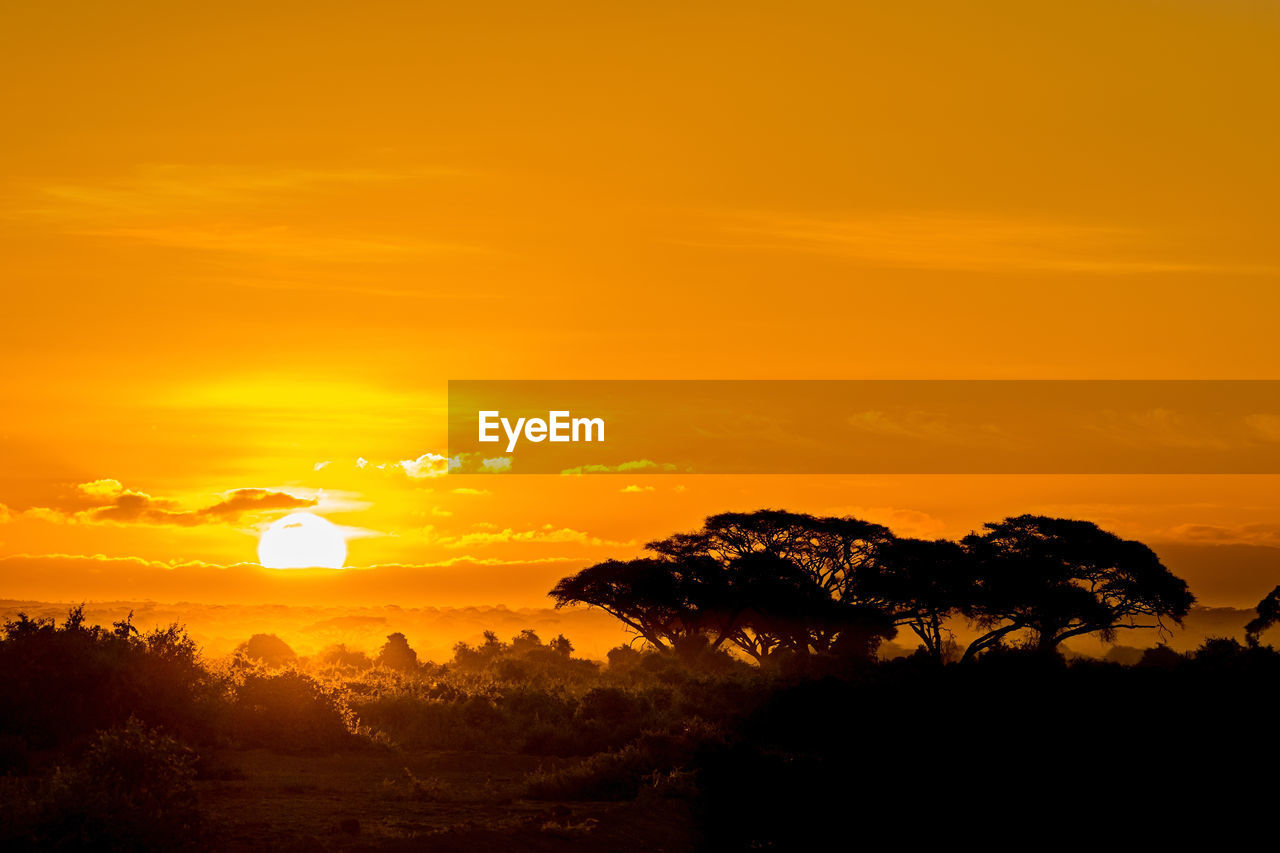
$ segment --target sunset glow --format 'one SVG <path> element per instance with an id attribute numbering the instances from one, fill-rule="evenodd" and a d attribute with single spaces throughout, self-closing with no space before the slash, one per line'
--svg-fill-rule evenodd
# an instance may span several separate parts
<path id="1" fill-rule="evenodd" d="M 338 569 L 342 567 L 346 558 L 346 542 L 339 528 L 320 516 L 309 513 L 293 513 L 272 523 L 262 534 L 258 548 L 259 560 L 264 567 L 274 569 L 296 569 L 318 567 Z"/>
<path id="2" fill-rule="evenodd" d="M 256 851 L 606 851 L 610 853 L 851 849 L 883 833 L 914 850 L 1054 839 L 1081 849 L 1160 849 L 1162 838 L 1273 838 L 1280 678 L 1280 0 L 830 0 L 225 2 L 10 0 L 0 13 L 0 816 L 0 850 Z"/>
<path id="3" fill-rule="evenodd" d="M 431 605 L 547 606 L 546 591 L 568 567 L 639 551 L 644 542 L 723 510 L 769 506 L 863 516 L 905 532 L 959 536 L 1013 511 L 1041 510 L 1093 519 L 1157 547 L 1211 605 L 1251 606 L 1280 562 L 1280 492 L 1273 477 L 774 477 L 548 478 L 449 476 L 445 456 L 448 379 L 1274 378 L 1279 372 L 1275 167 L 1273 4 L 1001 4 L 961 11 L 953 4 L 806 3 L 749 14 L 572 3 L 539 16 L 506 2 L 483 14 L 392 1 L 373 16 L 285 4 L 255 11 L 184 6 L 115 15 L 88 4 L 16 4 L 4 12 L 6 80 L 23 81 L 10 109 L 0 240 L 0 355 L 7 366 L 0 406 L 0 548 L 14 596 L 115 595 L 87 558 L 232 566 L 256 560 L 257 531 L 292 511 L 312 511 L 363 534 L 348 541 L 347 565 L 372 568 L 357 592 L 314 590 L 315 604 L 348 596 L 375 605 L 415 571 L 430 574 Z M 129 595 L 256 599 L 254 583 L 140 568 Z M 1176 424 L 1161 424 L 1165 446 L 1177 447 Z"/>

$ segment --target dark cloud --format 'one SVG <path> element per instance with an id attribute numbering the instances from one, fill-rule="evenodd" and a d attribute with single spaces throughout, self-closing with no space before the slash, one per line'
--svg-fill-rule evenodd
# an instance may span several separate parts
<path id="1" fill-rule="evenodd" d="M 295 509 L 316 506 L 317 500 L 300 498 L 287 493 L 254 488 L 231 491 L 224 500 L 207 508 L 200 510 L 198 514 L 221 520 L 233 520 L 248 512 Z"/>
<path id="2" fill-rule="evenodd" d="M 209 506 L 185 511 L 173 500 L 157 498 L 143 492 L 125 488 L 116 480 L 99 480 L 78 486 L 75 494 L 57 506 L 41 509 L 70 518 L 104 523 L 171 525 L 188 527 L 215 523 L 233 523 L 249 513 L 298 509 L 316 506 L 317 500 L 296 497 L 288 493 L 257 488 L 238 489 L 227 493 L 223 499 Z"/>

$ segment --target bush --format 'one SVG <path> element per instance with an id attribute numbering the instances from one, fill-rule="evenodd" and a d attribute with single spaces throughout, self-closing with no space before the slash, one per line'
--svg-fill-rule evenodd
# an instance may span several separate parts
<path id="1" fill-rule="evenodd" d="M 112 630 L 85 626 L 82 608 L 73 608 L 61 627 L 52 620 L 31 620 L 23 614 L 5 624 L 0 643 L 0 730 L 20 732 L 35 747 L 59 746 L 123 723 L 132 716 L 195 740 L 210 738 L 213 707 L 222 697 L 223 685 L 201 665 L 195 644 L 177 625 L 140 635 L 128 619 L 115 624 Z"/>
<path id="2" fill-rule="evenodd" d="M 290 671 L 276 674 L 253 672 L 246 674 L 234 692 L 233 730 L 239 740 L 246 745 L 280 748 L 291 750 L 330 749 L 351 745 L 356 722 L 355 717 L 340 694 L 323 686 L 309 676 Z"/>
<path id="3" fill-rule="evenodd" d="M 374 663 L 365 652 L 349 650 L 345 644 L 336 644 L 328 647 L 321 651 L 316 660 L 320 665 L 337 669 L 366 670 L 372 667 Z"/>
<path id="4" fill-rule="evenodd" d="M 237 654 L 250 661 L 274 668 L 280 668 L 297 661 L 297 655 L 287 643 L 274 634 L 255 634 L 237 648 Z"/>
<path id="5" fill-rule="evenodd" d="M 386 642 L 381 649 L 377 657 L 377 664 L 391 669 L 408 672 L 415 671 L 418 667 L 418 658 L 416 652 L 412 649 L 403 633 L 396 632 L 389 635 Z"/>
<path id="6" fill-rule="evenodd" d="M 516 683 L 575 682 L 582 683 L 594 679 L 600 670 L 595 662 L 571 657 L 572 643 L 561 634 L 545 644 L 533 630 L 525 629 L 515 636 L 510 643 L 502 643 L 493 631 L 484 632 L 485 643 L 474 647 L 464 642 L 455 644 L 452 667 L 461 672 L 487 675 L 499 681 Z"/>
<path id="7" fill-rule="evenodd" d="M 597 753 L 575 765 L 550 772 L 538 771 L 528 777 L 525 795 L 532 799 L 559 800 L 617 800 L 634 798 L 645 785 L 666 794 L 687 794 L 691 787 L 692 766 L 698 753 L 711 745 L 718 747 L 723 741 L 718 730 L 695 718 L 672 733 L 648 733 L 618 750 Z"/>
<path id="8" fill-rule="evenodd" d="M 172 738 L 131 718 L 124 726 L 100 733 L 82 759 L 68 769 L 56 769 L 51 778 L 40 783 L 25 812 L 18 814 L 3 838 L 6 847 L 28 846 L 43 850 L 137 851 L 190 849 L 199 845 L 200 823 L 193 786 L 195 753 Z"/>
<path id="9" fill-rule="evenodd" d="M 596 754 L 573 766 L 550 772 L 535 772 L 529 776 L 525 795 L 531 799 L 552 800 L 621 800 L 635 797 L 646 775 L 655 771 L 637 746 L 629 745 L 620 750 Z"/>

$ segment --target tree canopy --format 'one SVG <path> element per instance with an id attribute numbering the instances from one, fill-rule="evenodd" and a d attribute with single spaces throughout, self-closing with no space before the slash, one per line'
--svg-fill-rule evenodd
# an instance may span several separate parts
<path id="1" fill-rule="evenodd" d="M 1256 608 L 1257 616 L 1245 626 L 1247 642 L 1252 646 L 1256 646 L 1265 631 L 1280 621 L 1280 586 L 1279 585 L 1259 602 Z"/>
<path id="2" fill-rule="evenodd" d="M 898 538 L 882 525 L 850 517 L 821 517 L 778 510 L 711 515 L 701 529 L 648 543 L 649 557 L 605 561 L 561 580 L 550 593 L 557 605 L 584 604 L 610 612 L 653 648 L 667 652 L 695 642 L 718 649 L 727 643 L 760 662 L 837 652 L 873 655 L 881 641 L 896 636 L 896 625 L 910 628 L 928 656 L 942 662 L 954 646 L 953 621 L 961 618 L 982 631 L 965 649 L 966 660 L 1017 637 L 1045 652 L 1073 637 L 1094 632 L 1109 641 L 1120 628 L 1167 628 L 1167 622 L 1179 624 L 1194 600 L 1185 582 L 1171 574 L 1149 547 L 1102 530 L 1091 522 L 1026 515 L 991 524 L 959 541 Z"/>
<path id="3" fill-rule="evenodd" d="M 1029 629 L 1037 649 L 1052 649 L 1071 637 L 1094 632 L 1109 641 L 1119 628 L 1167 628 L 1166 619 L 1179 625 L 1195 600 L 1185 581 L 1173 575 L 1148 546 L 1104 531 L 1091 522 L 1025 515 L 986 525 L 984 534 L 972 534 L 963 540 L 977 576 L 978 593 L 966 613 L 990 631 L 972 643 L 964 656 L 971 657 L 1015 630 Z"/>

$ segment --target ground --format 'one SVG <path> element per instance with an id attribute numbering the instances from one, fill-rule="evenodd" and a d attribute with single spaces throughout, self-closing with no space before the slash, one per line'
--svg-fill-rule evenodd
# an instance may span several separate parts
<path id="1" fill-rule="evenodd" d="M 226 750 L 212 757 L 196 787 L 214 847 L 224 850 L 386 850 L 551 851 L 555 850 L 682 851 L 693 849 L 693 824 L 684 802 L 653 796 L 626 803 L 555 803 L 520 799 L 524 776 L 540 766 L 551 767 L 558 760 L 507 754 L 358 750 L 322 755 L 290 755 L 261 750 Z"/>

